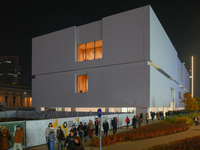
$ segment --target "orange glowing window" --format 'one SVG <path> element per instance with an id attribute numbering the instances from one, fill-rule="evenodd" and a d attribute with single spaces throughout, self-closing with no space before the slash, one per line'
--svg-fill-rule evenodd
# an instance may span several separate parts
<path id="1" fill-rule="evenodd" d="M 98 41 L 91 42 L 83 44 L 78 45 L 78 62 L 84 61 L 97 59 L 101 59 L 102 57 L 102 40 L 98 40 Z"/>
<path id="2" fill-rule="evenodd" d="M 78 85 L 77 87 L 78 87 L 77 91 L 79 92 L 77 93 L 83 93 L 88 92 L 88 75 L 82 75 L 77 77 L 78 83 L 77 81 Z"/>

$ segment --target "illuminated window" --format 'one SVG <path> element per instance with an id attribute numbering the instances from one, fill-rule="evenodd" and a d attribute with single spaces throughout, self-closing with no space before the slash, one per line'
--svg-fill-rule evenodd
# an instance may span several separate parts
<path id="1" fill-rule="evenodd" d="M 82 44 L 78 45 L 78 62 L 84 61 L 97 59 L 101 59 L 102 57 L 102 40 L 98 40 L 100 41 L 96 41 Z"/>
<path id="2" fill-rule="evenodd" d="M 76 86 L 78 87 L 77 91 L 79 92 L 77 93 L 83 93 L 88 92 L 88 75 L 80 75 L 82 76 L 78 76 L 77 79 L 78 83 L 77 81 L 78 85 Z"/>

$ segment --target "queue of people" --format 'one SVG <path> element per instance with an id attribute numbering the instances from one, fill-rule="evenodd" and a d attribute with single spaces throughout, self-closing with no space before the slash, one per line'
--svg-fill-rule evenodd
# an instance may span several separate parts
<path id="1" fill-rule="evenodd" d="M 9 131 L 6 127 L 7 126 L 2 126 L 2 128 L 0 134 L 0 150 L 6 150 L 10 149 L 9 141 L 11 140 L 10 132 Z M 21 150 L 23 149 L 22 146 L 23 133 L 23 129 L 18 125 L 16 130 L 14 134 L 14 145 L 13 150 L 17 150 L 17 149 Z"/>

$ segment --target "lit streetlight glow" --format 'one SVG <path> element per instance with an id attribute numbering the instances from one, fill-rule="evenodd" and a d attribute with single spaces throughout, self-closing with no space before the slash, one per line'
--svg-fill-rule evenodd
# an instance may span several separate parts
<path id="1" fill-rule="evenodd" d="M 191 94 L 193 98 L 194 83 L 194 64 L 193 60 L 194 62 L 193 57 L 192 55 L 192 67 L 191 74 L 192 78 L 190 79 L 192 79 L 191 84 Z"/>

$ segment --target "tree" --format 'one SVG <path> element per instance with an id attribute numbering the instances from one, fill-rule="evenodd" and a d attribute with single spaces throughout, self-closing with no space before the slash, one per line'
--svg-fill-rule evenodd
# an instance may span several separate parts
<path id="1" fill-rule="evenodd" d="M 185 109 L 189 112 L 194 112 L 198 111 L 198 103 L 195 98 L 193 98 L 189 92 L 188 92 L 184 94 L 184 99 L 180 102 L 184 103 L 184 105 Z"/>
<path id="2" fill-rule="evenodd" d="M 200 110 L 200 97 L 199 96 L 195 96 L 195 98 L 198 103 L 198 106 Z"/>

